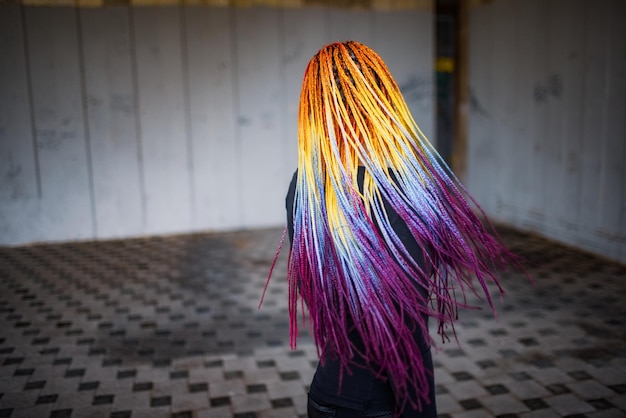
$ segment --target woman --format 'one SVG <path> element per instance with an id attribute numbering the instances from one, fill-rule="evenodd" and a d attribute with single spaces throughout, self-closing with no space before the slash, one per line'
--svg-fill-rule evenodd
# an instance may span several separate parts
<path id="1" fill-rule="evenodd" d="M 299 298 L 306 304 L 320 360 L 309 394 L 308 417 L 437 417 L 427 317 L 437 319 L 441 336 L 457 317 L 456 294 L 472 289 L 477 282 L 491 305 L 487 282 L 496 282 L 495 269 L 514 258 L 483 225 L 471 207 L 475 204 L 424 136 L 413 119 L 396 83 L 382 60 L 373 50 L 357 42 L 348 41 L 325 46 L 310 61 L 304 76 L 299 109 L 299 160 L 287 197 L 288 232 L 292 243 L 288 265 L 289 300 L 291 345 L 295 347 L 298 330 L 297 315 Z"/>

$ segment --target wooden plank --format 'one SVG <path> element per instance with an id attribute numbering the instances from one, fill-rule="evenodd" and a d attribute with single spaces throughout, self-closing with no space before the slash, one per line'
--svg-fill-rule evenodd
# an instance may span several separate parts
<path id="1" fill-rule="evenodd" d="M 279 78 L 281 73 L 280 62 L 281 50 L 279 20 L 279 9 L 251 8 L 236 10 L 237 87 L 237 122 L 238 126 L 241 181 L 241 227 L 254 227 L 284 224 L 284 193 L 290 180 L 284 176 L 285 171 L 284 166 L 290 164 L 281 146 L 283 121 L 284 114 L 280 113 L 283 98 Z"/>
<path id="2" fill-rule="evenodd" d="M 94 236 L 94 223 L 90 180 L 91 176 L 85 132 L 77 31 L 77 10 L 69 8 L 34 7 L 25 9 L 29 59 L 30 63 L 35 130 L 41 177 L 41 200 L 32 214 L 37 217 L 27 220 L 39 229 L 31 239 L 42 240 L 66 240 L 90 238 Z"/>
<path id="3" fill-rule="evenodd" d="M 235 96 L 234 79 L 236 71 L 233 55 L 233 30 L 231 26 L 233 9 L 225 8 L 186 7 L 185 12 L 188 65 L 188 86 L 190 109 L 190 130 L 194 153 L 193 157 L 195 206 L 194 229 L 232 229 L 239 226 L 241 205 L 239 189 L 241 182 L 235 116 Z"/>
<path id="4" fill-rule="evenodd" d="M 143 188 L 140 164 L 139 144 L 136 130 L 137 118 L 132 69 L 129 18 L 128 7 L 114 6 L 100 9 L 80 9 L 87 106 L 87 120 L 91 147 L 94 178 L 94 198 L 96 206 L 96 238 L 107 238 L 140 235 L 143 231 Z"/>
<path id="5" fill-rule="evenodd" d="M 151 8 L 132 8 L 133 35 L 135 40 L 135 53 L 141 140 L 142 169 L 145 183 L 146 233 L 165 233 L 187 231 L 191 226 L 192 202 L 191 188 L 192 174 L 189 156 L 190 152 L 184 113 L 185 107 L 183 66 L 181 44 L 180 8 L 167 6 Z"/>
<path id="6" fill-rule="evenodd" d="M 24 37 L 21 8 L 15 5 L 1 5 L 0 10 L 0 49 L 3 53 L 3 57 L 0 61 L 0 202 L 39 197 L 39 181 L 37 169 L 37 154 L 34 142 L 30 104 L 30 89 L 28 77 L 28 69 L 26 57 L 26 46 Z"/>
<path id="7" fill-rule="evenodd" d="M 324 45 L 326 36 L 325 25 L 327 21 L 327 9 L 317 7 L 304 9 L 289 9 L 284 11 L 282 17 L 284 29 L 283 38 L 283 59 L 284 65 L 282 81 L 283 86 L 285 122 L 283 145 L 287 162 L 284 175 L 289 179 L 297 166 L 297 152 L 298 116 L 299 102 L 303 76 L 309 61 Z"/>
<path id="8" fill-rule="evenodd" d="M 433 62 L 434 52 L 433 26 L 434 20 L 432 11 L 428 10 L 421 11 L 385 12 L 376 13 L 373 31 L 375 35 L 372 46 L 385 62 L 399 86 L 416 122 L 432 143 L 436 143 L 434 124 L 434 66 Z"/>
<path id="9" fill-rule="evenodd" d="M 493 42 L 494 38 L 493 15 L 493 5 L 489 4 L 483 7 L 471 9 L 469 13 L 469 59 L 470 107 L 468 131 L 469 138 L 468 145 L 468 159 L 466 185 L 480 206 L 491 216 L 495 211 L 495 196 L 490 185 L 493 178 L 492 172 L 494 166 L 495 150 L 492 145 L 494 112 L 492 100 L 493 86 L 491 80 L 493 69 Z"/>

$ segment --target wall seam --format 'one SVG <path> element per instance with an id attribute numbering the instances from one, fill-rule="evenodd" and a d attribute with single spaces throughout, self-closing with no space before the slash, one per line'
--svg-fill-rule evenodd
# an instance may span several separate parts
<path id="1" fill-rule="evenodd" d="M 182 72 L 183 92 L 184 126 L 187 145 L 187 163 L 189 188 L 190 222 L 189 228 L 193 229 L 197 224 L 197 214 L 195 196 L 196 189 L 194 163 L 193 159 L 194 151 L 193 137 L 191 127 L 191 110 L 189 80 L 189 61 L 186 12 L 185 1 L 183 0 L 179 8 L 180 39 Z"/>
<path id="2" fill-rule="evenodd" d="M 230 44 L 233 73 L 232 83 L 233 91 L 233 109 L 235 117 L 234 135 L 236 158 L 235 162 L 237 175 L 235 179 L 235 185 L 237 192 L 238 225 L 242 225 L 244 219 L 242 206 L 243 200 L 243 192 L 241 174 L 241 159 L 242 143 L 240 123 L 240 92 L 239 75 L 238 42 L 236 11 L 232 6 L 228 8 L 229 14 L 229 23 L 231 34 L 231 42 Z"/>
<path id="3" fill-rule="evenodd" d="M 133 96 L 135 111 L 135 135 L 137 148 L 138 171 L 140 187 L 140 196 L 142 233 L 146 233 L 147 223 L 147 200 L 145 184 L 145 173 L 144 166 L 142 133 L 139 92 L 137 60 L 136 51 L 135 23 L 133 6 L 128 6 L 129 39 L 130 55 L 133 90 Z"/>
<path id="4" fill-rule="evenodd" d="M 28 107 L 30 115 L 31 140 L 33 148 L 37 195 L 38 199 L 42 199 L 43 195 L 39 155 L 38 148 L 36 122 L 34 106 L 34 95 L 32 83 L 31 72 L 30 54 L 26 14 L 24 5 L 21 3 L 19 7 L 22 26 L 22 35 L 24 43 L 24 54 L 28 101 Z"/>
<path id="5" fill-rule="evenodd" d="M 607 136 L 608 115 L 606 104 L 612 90 L 612 78 L 613 73 L 612 68 L 614 48 L 612 42 L 614 28 L 613 21 L 609 13 L 606 32 L 607 36 L 606 64 L 604 73 L 605 77 L 605 89 L 602 95 L 604 100 L 602 102 L 605 109 L 601 113 L 602 117 L 600 149 L 600 154 L 601 158 L 600 162 L 599 201 L 601 205 L 598 209 L 600 217 L 599 222 L 595 223 L 592 233 L 594 238 L 598 236 L 602 233 L 602 227 L 603 221 L 604 209 L 606 202 L 606 197 L 607 159 L 607 141 L 611 141 Z M 608 241 L 607 237 L 603 238 Z"/>

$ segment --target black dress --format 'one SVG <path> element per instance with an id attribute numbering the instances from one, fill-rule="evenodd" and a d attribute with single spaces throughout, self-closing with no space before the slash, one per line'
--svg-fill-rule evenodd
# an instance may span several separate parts
<path id="1" fill-rule="evenodd" d="M 340 373 L 340 362 L 328 354 L 319 364 L 310 387 L 308 410 L 309 418 L 323 418 L 327 417 L 344 418 L 369 417 L 390 418 L 394 416 L 396 402 L 394 395 L 392 382 L 378 378 L 363 358 L 354 358 L 347 372 L 344 370 L 340 387 L 339 379 Z M 422 411 L 417 411 L 407 405 L 401 416 L 407 418 L 437 418 L 436 410 L 432 361 L 428 339 L 423 336 L 420 328 L 416 327 L 414 336 L 422 354 L 422 359 L 429 378 L 429 404 L 422 403 Z M 420 265 L 424 264 L 423 251 L 414 239 L 405 223 L 385 201 L 384 203 L 391 225 L 411 255 Z M 293 211 L 297 172 L 295 172 L 291 181 L 286 198 L 287 222 L 290 241 L 293 242 Z M 356 332 L 352 332 L 349 339 L 359 348 L 364 344 Z M 359 188 L 363 188 L 364 168 L 359 166 L 358 179 Z"/>

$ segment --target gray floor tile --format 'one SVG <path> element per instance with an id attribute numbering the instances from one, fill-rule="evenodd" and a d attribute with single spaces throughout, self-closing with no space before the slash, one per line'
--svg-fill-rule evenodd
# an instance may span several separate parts
<path id="1" fill-rule="evenodd" d="M 296 351 L 290 351 L 285 279 L 286 251 L 281 255 L 261 309 L 257 305 L 282 230 L 262 230 L 0 248 L 0 417 L 148 417 L 153 418 L 306 417 L 306 391 L 315 370 L 317 352 L 305 329 Z M 563 416 L 614 417 L 626 415 L 626 304 L 626 267 L 531 235 L 500 227 L 503 238 L 513 250 L 528 260 L 528 270 L 537 283 L 534 287 L 518 272 L 502 272 L 501 279 L 508 295 L 496 302 L 498 321 L 487 310 L 463 311 L 457 329 L 460 346 L 452 341 L 434 350 L 438 406 L 441 417 L 556 417 Z"/>

